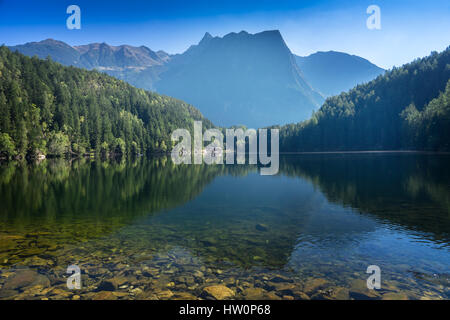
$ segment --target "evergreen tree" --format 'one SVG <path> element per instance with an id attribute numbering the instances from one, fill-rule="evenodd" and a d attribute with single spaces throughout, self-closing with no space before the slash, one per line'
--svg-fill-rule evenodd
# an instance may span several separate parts
<path id="1" fill-rule="evenodd" d="M 320 109 L 307 121 L 281 127 L 280 136 L 280 150 L 292 152 L 299 151 L 377 150 L 415 149 L 420 150 L 450 150 L 449 111 L 450 47 L 441 53 L 433 53 L 429 56 L 392 70 L 368 83 L 357 86 L 348 92 L 327 99 Z"/>
<path id="2" fill-rule="evenodd" d="M 205 128 L 213 127 L 211 122 L 205 119 L 197 109 L 181 101 L 133 87 L 124 82 L 97 71 L 90 71 L 69 67 L 65 67 L 48 59 L 29 58 L 2 46 L 0 52 L 0 129 L 1 137 L 0 152 L 8 156 L 35 156 L 39 154 L 61 155 L 66 154 L 83 154 L 87 152 L 129 154 L 168 151 L 166 146 L 172 145 L 170 138 L 171 132 L 177 128 L 193 129 L 193 120 L 202 120 Z"/>

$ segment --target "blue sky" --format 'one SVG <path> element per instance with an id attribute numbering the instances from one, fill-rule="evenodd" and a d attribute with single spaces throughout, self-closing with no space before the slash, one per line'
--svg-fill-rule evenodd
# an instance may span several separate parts
<path id="1" fill-rule="evenodd" d="M 126 44 L 139 46 L 144 44 L 154 50 L 162 49 L 170 53 L 180 53 L 199 41 L 207 30 L 213 35 L 222 36 L 230 32 L 245 30 L 252 33 L 274 29 L 280 30 L 287 44 L 295 54 L 305 55 L 318 51 L 336 50 L 358 55 L 368 59 L 380 66 L 386 68 L 405 63 L 434 51 L 441 51 L 450 45 L 450 0 L 419 1 L 415 0 L 358 0 L 274 1 L 261 0 L 255 1 L 236 0 L 220 1 L 177 1 L 157 0 L 137 1 L 133 0 L 121 1 L 88 1 L 74 0 L 36 1 L 0 0 L 0 43 L 12 45 L 52 38 L 64 41 L 72 45 L 100 42 L 106 42 L 113 45 Z M 66 7 L 76 3 L 81 9 L 81 30 L 67 30 L 66 25 Z M 381 8 L 381 30 L 369 30 L 366 26 L 366 8 L 373 3 Z"/>

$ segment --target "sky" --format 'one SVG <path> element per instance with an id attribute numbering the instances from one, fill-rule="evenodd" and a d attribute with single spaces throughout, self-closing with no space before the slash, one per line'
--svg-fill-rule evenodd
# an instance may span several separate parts
<path id="1" fill-rule="evenodd" d="M 42 0 L 38 1 L 0 0 L 0 44 L 13 45 L 52 38 L 74 45 L 96 42 L 105 42 L 112 45 L 128 44 L 138 46 L 144 45 L 156 51 L 161 49 L 170 53 L 181 53 L 191 45 L 198 43 L 206 32 L 219 36 L 243 30 L 253 33 L 276 29 L 280 31 L 286 43 L 293 53 L 303 56 L 319 51 L 339 51 L 360 56 L 386 69 L 403 64 L 427 55 L 432 51 L 441 51 L 450 45 L 450 0 L 357 0 L 317 0 L 313 1 L 291 0 L 270 1 L 266 0 L 188 1 L 169 0 L 121 1 L 89 0 Z M 66 19 L 71 15 L 66 12 L 68 5 L 79 5 L 81 12 L 81 30 L 69 30 L 66 26 Z M 380 7 L 381 29 L 367 29 L 366 22 L 370 15 L 366 11 L 370 4 Z"/>

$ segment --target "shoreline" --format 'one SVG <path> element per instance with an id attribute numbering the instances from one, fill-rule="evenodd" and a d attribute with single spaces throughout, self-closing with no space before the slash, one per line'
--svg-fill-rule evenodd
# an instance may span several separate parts
<path id="1" fill-rule="evenodd" d="M 278 154 L 286 154 L 290 155 L 303 154 L 361 154 L 382 153 L 405 153 L 428 154 L 450 154 L 450 152 L 448 151 L 430 151 L 408 150 L 363 150 L 361 151 L 316 151 L 294 152 L 281 152 Z"/>

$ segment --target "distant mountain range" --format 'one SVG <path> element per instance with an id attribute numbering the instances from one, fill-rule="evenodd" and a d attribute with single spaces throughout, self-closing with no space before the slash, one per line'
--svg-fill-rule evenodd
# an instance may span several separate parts
<path id="1" fill-rule="evenodd" d="M 373 79 L 384 70 L 359 57 L 335 52 L 320 52 L 307 57 L 293 56 L 278 30 L 251 34 L 245 32 L 231 33 L 221 37 L 213 37 L 208 32 L 198 44 L 192 46 L 182 54 L 171 55 L 163 51 L 154 51 L 144 46 L 136 47 L 127 45 L 111 46 L 105 43 L 96 43 L 79 46 L 71 46 L 63 42 L 51 39 L 9 47 L 29 56 L 36 55 L 40 58 L 50 57 L 58 63 L 89 69 L 96 69 L 126 81 L 137 87 L 155 91 L 183 100 L 198 107 L 206 117 L 222 127 L 243 124 L 249 127 L 260 127 L 301 121 L 309 118 L 314 110 L 318 109 L 326 97 L 351 88 L 357 84 Z"/>
<path id="2" fill-rule="evenodd" d="M 326 97 L 336 95 L 348 90 L 358 85 L 372 80 L 379 75 L 384 73 L 385 70 L 373 64 L 369 61 L 358 56 L 348 54 L 340 52 L 329 51 L 327 52 L 318 52 L 306 57 L 295 56 L 297 63 L 310 85 Z"/>
<path id="3" fill-rule="evenodd" d="M 71 46 L 61 41 L 51 39 L 47 39 L 39 42 L 33 42 L 10 47 L 11 50 L 17 50 L 23 54 L 30 56 L 37 55 L 39 58 L 44 59 L 49 56 L 55 61 L 65 65 L 70 65 L 82 68 L 92 69 L 97 68 L 101 70 L 120 70 L 128 68 L 135 68 L 140 69 L 157 65 L 162 65 L 170 59 L 169 55 L 163 51 L 155 52 L 145 46 L 135 47 L 127 45 L 115 46 L 111 46 L 105 43 L 94 43 L 86 45 L 76 46 Z"/>

